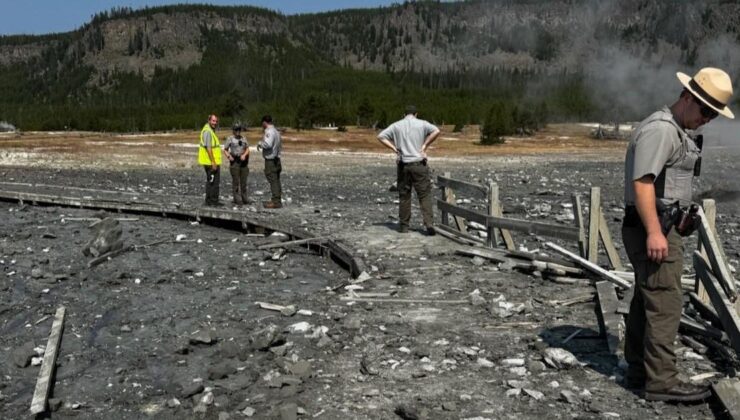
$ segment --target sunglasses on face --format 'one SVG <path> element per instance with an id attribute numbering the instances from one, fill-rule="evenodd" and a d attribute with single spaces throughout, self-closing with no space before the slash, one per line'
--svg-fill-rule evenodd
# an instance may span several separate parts
<path id="1" fill-rule="evenodd" d="M 710 120 L 715 118 L 718 116 L 718 112 L 711 108 L 705 104 L 700 100 L 694 96 L 692 96 L 695 102 L 699 105 L 700 108 L 700 112 L 702 116 L 703 117 Z"/>

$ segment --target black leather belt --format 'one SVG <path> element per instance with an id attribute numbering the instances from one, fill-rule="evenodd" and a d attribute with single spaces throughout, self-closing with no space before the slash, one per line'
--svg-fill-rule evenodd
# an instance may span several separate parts
<path id="1" fill-rule="evenodd" d="M 406 166 L 426 166 L 426 160 L 421 160 L 423 161 L 409 162 L 399 162 L 399 165 Z"/>

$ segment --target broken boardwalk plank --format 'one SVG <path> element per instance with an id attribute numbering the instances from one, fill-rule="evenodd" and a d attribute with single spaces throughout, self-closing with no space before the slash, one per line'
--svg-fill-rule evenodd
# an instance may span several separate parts
<path id="1" fill-rule="evenodd" d="M 621 315 L 617 314 L 618 301 L 614 284 L 607 281 L 601 281 L 596 283 L 596 287 L 600 311 L 599 322 L 601 333 L 606 339 L 610 354 L 616 354 L 619 348 L 619 344 L 624 335 Z"/>
<path id="2" fill-rule="evenodd" d="M 34 393 L 30 410 L 32 414 L 38 414 L 46 411 L 47 402 L 51 386 L 51 379 L 53 375 L 62 334 L 65 315 L 65 307 L 62 306 L 57 309 L 53 323 L 51 328 L 51 332 L 46 346 L 42 365 L 39 374 Z"/>

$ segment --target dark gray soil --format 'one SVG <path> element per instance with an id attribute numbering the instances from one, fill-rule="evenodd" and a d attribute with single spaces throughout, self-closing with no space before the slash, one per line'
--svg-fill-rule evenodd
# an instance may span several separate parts
<path id="1" fill-rule="evenodd" d="M 465 300 L 476 288 L 487 303 L 351 303 L 341 298 L 351 292 L 329 287 L 349 280 L 349 274 L 330 261 L 304 248 L 258 251 L 257 246 L 274 239 L 188 221 L 77 209 L 1 203 L 0 246 L 0 418 L 21 418 L 27 415 L 39 367 L 16 365 L 32 347 L 45 346 L 55 309 L 64 304 L 68 313 L 51 397 L 62 402 L 50 418 L 286 418 L 355 419 L 429 418 L 433 419 L 570 418 L 709 418 L 722 412 L 714 403 L 685 406 L 646 402 L 619 385 L 623 372 L 599 335 L 594 302 L 559 307 L 550 303 L 595 291 L 588 281 L 567 286 L 454 254 L 459 245 L 440 237 L 426 237 L 415 231 L 403 236 L 396 232 L 397 195 L 388 191 L 396 173 L 390 159 L 347 157 L 309 157 L 294 155 L 284 159 L 284 190 L 289 202 L 282 210 L 243 209 L 250 214 L 344 241 L 366 261 L 372 279 L 361 283 L 362 291 L 400 299 Z M 620 159 L 579 162 L 564 159 L 549 163 L 533 159 L 513 163 L 502 160 L 432 161 L 434 172 L 473 182 L 497 181 L 507 216 L 551 222 L 566 214 L 571 192 L 583 194 L 585 203 L 591 185 L 602 187 L 602 202 L 615 242 L 620 243 L 622 176 Z M 168 202 L 202 200 L 202 173 L 197 170 L 148 171 L 56 170 L 2 168 L 3 189 L 96 196 L 83 188 L 118 191 Z M 735 169 L 732 158 L 717 156 L 705 164 L 705 174 L 697 190 L 718 200 L 718 228 L 732 266 L 739 256 L 737 192 L 726 174 Z M 120 217 L 126 245 L 148 244 L 167 238 L 168 242 L 130 251 L 89 270 L 81 249 L 92 235 L 87 218 Z M 698 360 L 683 357 L 687 349 L 678 341 L 680 370 L 688 376 L 709 372 L 734 376 L 736 364 L 711 351 Z M 569 349 L 583 365 L 561 370 L 543 363 L 543 351 L 550 346 Z M 524 305 L 524 310 L 502 319 L 488 310 L 502 294 L 506 302 Z M 256 301 L 287 305 L 312 312 L 290 316 L 256 307 Z M 255 202 L 268 194 L 263 174 L 251 173 L 249 183 Z M 518 246 L 542 250 L 543 238 L 515 235 Z M 78 189 L 20 186 L 11 183 L 34 183 L 73 187 Z M 229 201 L 230 180 L 222 179 L 222 200 Z M 476 199 L 462 205 L 483 210 L 486 203 Z M 306 332 L 291 331 L 292 324 L 309 323 Z M 583 331 L 565 345 L 561 342 L 578 328 Z M 420 230 L 420 217 L 415 207 L 412 223 Z M 697 240 L 687 240 L 687 254 Z"/>

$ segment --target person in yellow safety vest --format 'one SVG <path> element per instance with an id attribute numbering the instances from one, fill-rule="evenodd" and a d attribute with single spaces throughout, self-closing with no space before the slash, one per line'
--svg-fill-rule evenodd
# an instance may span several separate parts
<path id="1" fill-rule="evenodd" d="M 205 205 L 219 207 L 224 205 L 219 200 L 221 153 L 220 143 L 215 131 L 218 125 L 218 117 L 214 114 L 210 114 L 207 122 L 203 127 L 200 133 L 200 137 L 198 157 L 198 164 L 203 166 L 206 174 L 205 195 Z"/>

